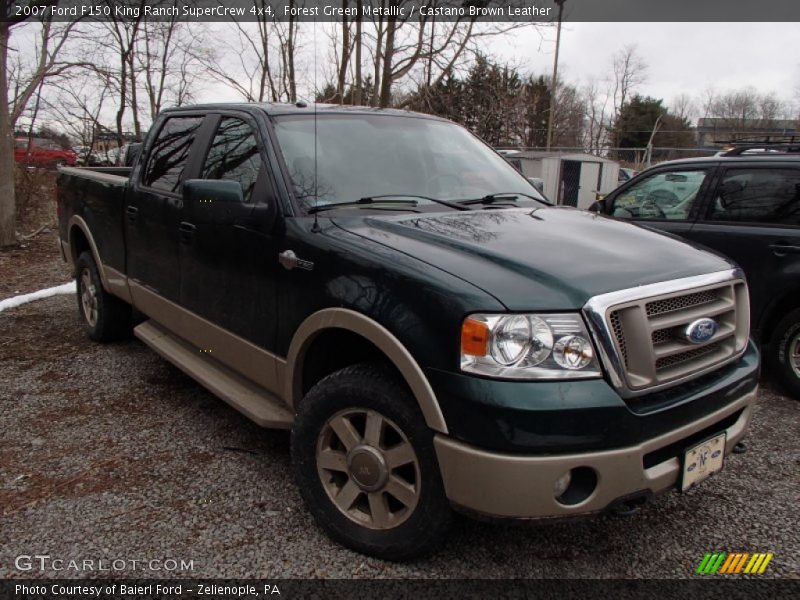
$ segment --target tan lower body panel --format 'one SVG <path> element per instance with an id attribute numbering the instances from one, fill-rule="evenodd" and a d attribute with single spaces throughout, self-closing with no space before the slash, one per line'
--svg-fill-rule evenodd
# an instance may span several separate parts
<path id="1" fill-rule="evenodd" d="M 209 352 L 214 359 L 230 368 L 235 370 L 258 386 L 279 397 L 283 392 L 283 374 L 285 367 L 285 361 L 250 342 L 197 315 L 149 290 L 135 281 L 129 279 L 128 283 L 135 307 L 156 322 L 196 348 Z"/>
<path id="2" fill-rule="evenodd" d="M 152 321 L 148 321 L 134 328 L 135 335 L 159 354 L 174 364 L 191 377 L 262 427 L 277 428 L 291 428 L 294 416 L 277 397 L 227 368 L 209 356 L 204 356 L 198 348 L 179 338 Z"/>
<path id="3" fill-rule="evenodd" d="M 675 486 L 681 475 L 681 462 L 675 457 L 649 468 L 644 468 L 643 457 L 647 454 L 670 445 L 707 428 L 742 409 L 742 415 L 727 429 L 726 454 L 730 453 L 735 445 L 744 435 L 751 418 L 756 395 L 754 391 L 743 396 L 728 406 L 693 423 L 636 446 L 592 453 L 550 456 L 523 456 L 492 453 L 456 441 L 441 435 L 435 436 L 435 446 L 447 496 L 455 505 L 486 515 L 513 518 L 538 518 L 561 517 L 602 511 L 617 499 L 646 490 L 656 493 Z M 553 492 L 556 481 L 569 470 L 578 467 L 589 467 L 595 471 L 598 480 L 595 490 L 582 502 L 568 506 L 557 502 Z"/>

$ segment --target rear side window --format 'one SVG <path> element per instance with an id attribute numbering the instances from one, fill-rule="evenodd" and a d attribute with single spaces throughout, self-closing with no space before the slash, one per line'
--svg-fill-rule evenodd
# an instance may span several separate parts
<path id="1" fill-rule="evenodd" d="M 259 171 L 261 167 L 261 159 L 255 134 L 250 125 L 241 119 L 230 117 L 222 117 L 215 136 L 210 147 L 203 169 L 202 179 L 221 179 L 237 181 L 241 185 L 245 203 L 250 201 Z"/>
<path id="2" fill-rule="evenodd" d="M 727 170 L 716 191 L 712 206 L 711 219 L 718 221 L 729 221 L 774 224 L 800 225 L 800 169 L 780 168 L 743 168 Z"/>
<path id="3" fill-rule="evenodd" d="M 203 117 L 174 117 L 166 120 L 159 132 L 151 151 L 144 176 L 143 185 L 171 192 L 176 192 L 180 189 L 181 178 L 195 136 L 203 120 Z"/>

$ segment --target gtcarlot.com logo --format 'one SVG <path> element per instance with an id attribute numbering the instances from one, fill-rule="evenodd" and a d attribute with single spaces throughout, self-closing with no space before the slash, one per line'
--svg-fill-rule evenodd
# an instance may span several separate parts
<path id="1" fill-rule="evenodd" d="M 164 571 L 169 572 L 194 571 L 194 566 L 193 560 L 176 559 L 169 558 L 163 559 L 140 559 L 124 558 L 102 559 L 77 559 L 55 558 L 50 555 L 20 555 L 15 558 L 15 568 L 20 571 L 28 571 L 85 572 L 143 571 Z"/>
<path id="2" fill-rule="evenodd" d="M 696 573 L 704 575 L 712 574 L 763 574 L 774 556 L 773 553 L 736 553 L 716 552 L 714 553 L 706 553 L 704 557 L 696 569 Z"/>

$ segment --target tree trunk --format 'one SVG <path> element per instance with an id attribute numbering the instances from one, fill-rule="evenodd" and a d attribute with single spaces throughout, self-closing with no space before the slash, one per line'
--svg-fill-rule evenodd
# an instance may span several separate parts
<path id="1" fill-rule="evenodd" d="M 376 26 L 376 37 L 374 63 L 374 71 L 373 75 L 374 77 L 372 94 L 370 106 L 377 108 L 378 104 L 380 85 L 380 71 L 382 56 L 382 50 L 384 30 L 384 23 L 383 16 L 379 16 Z M 385 8 L 385 0 L 382 1 L 381 8 Z"/>
<path id="2" fill-rule="evenodd" d="M 346 92 L 346 82 L 347 70 L 350 54 L 350 47 L 349 24 L 347 16 L 343 14 L 342 19 L 342 46 L 341 59 L 338 76 L 337 91 L 339 103 L 343 103 Z M 347 8 L 348 0 L 342 0 L 342 8 L 344 12 Z"/>
<path id="3" fill-rule="evenodd" d="M 14 177 L 15 173 L 13 153 L 13 133 L 10 126 L 8 97 L 6 92 L 7 88 L 7 69 L 8 47 L 10 35 L 9 23 L 0 23 L 0 89 L 5 90 L 0 96 L 0 247 L 16 244 L 15 227 L 15 192 Z"/>
<path id="4" fill-rule="evenodd" d="M 383 63 L 380 92 L 379 107 L 384 108 L 388 107 L 391 102 L 392 70 L 392 64 L 394 56 L 395 31 L 396 27 L 396 17 L 390 16 L 387 23 L 385 48 L 383 54 Z"/>
<path id="5" fill-rule="evenodd" d="M 360 16 L 356 20 L 355 53 L 355 89 L 353 95 L 352 103 L 357 106 L 362 104 L 362 71 L 361 67 L 362 53 L 362 22 Z M 362 0 L 357 0 L 357 14 L 362 15 Z"/>
<path id="6" fill-rule="evenodd" d="M 297 99 L 295 65 L 295 40 L 294 35 L 296 26 L 294 17 L 290 15 L 289 20 L 288 45 L 287 50 L 287 65 L 289 84 L 289 102 L 294 103 L 298 100 Z"/>

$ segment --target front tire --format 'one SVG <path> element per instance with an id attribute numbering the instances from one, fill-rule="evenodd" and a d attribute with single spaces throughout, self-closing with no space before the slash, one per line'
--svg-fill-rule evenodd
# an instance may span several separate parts
<path id="1" fill-rule="evenodd" d="M 130 305 L 106 292 L 103 287 L 97 266 L 91 254 L 87 251 L 80 254 L 76 264 L 76 287 L 79 310 L 88 334 L 91 339 L 102 342 L 112 341 L 128 337 L 131 332 L 131 309 Z"/>
<path id="2" fill-rule="evenodd" d="M 429 552 L 442 540 L 452 521 L 452 512 L 444 492 L 433 443 L 433 433 L 428 427 L 415 401 L 401 380 L 387 367 L 380 364 L 365 363 L 345 368 L 326 377 L 314 386 L 303 399 L 292 430 L 291 451 L 295 480 L 309 509 L 319 524 L 332 539 L 358 552 L 387 560 L 407 560 Z"/>
<path id="3" fill-rule="evenodd" d="M 770 359 L 772 371 L 780 383 L 793 398 L 800 400 L 800 309 L 795 309 L 789 313 L 778 323 L 773 334 L 770 350 Z"/>

